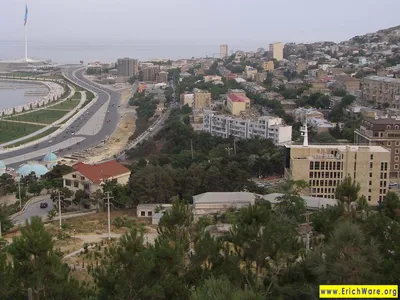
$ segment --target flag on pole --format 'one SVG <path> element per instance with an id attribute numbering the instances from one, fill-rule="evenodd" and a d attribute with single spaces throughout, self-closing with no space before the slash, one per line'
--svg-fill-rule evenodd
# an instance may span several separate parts
<path id="1" fill-rule="evenodd" d="M 26 4 L 25 16 L 24 19 L 24 26 L 26 26 L 28 17 L 28 8 Z"/>

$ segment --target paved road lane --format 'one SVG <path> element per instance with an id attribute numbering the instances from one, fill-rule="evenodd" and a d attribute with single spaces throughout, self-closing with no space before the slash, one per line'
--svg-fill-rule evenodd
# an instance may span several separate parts
<path id="1" fill-rule="evenodd" d="M 47 215 L 49 211 L 53 210 L 53 202 L 51 199 L 47 199 L 42 201 L 31 204 L 22 214 L 13 219 L 14 223 L 18 225 L 19 224 L 24 224 L 27 219 L 29 221 L 32 217 L 37 216 L 41 217 Z M 40 208 L 40 204 L 44 202 L 48 204 L 48 208 Z"/>

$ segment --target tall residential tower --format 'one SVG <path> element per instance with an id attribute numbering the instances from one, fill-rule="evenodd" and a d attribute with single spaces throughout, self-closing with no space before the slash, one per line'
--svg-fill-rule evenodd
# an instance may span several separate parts
<path id="1" fill-rule="evenodd" d="M 228 55 L 228 45 L 220 45 L 220 59 L 226 59 L 224 58 L 228 57 L 229 53 Z"/>

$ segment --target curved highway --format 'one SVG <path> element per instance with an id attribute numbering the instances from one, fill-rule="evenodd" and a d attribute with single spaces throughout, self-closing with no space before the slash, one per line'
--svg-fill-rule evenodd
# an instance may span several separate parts
<path id="1" fill-rule="evenodd" d="M 96 146 L 109 137 L 116 129 L 120 120 L 121 116 L 118 109 L 120 100 L 120 95 L 116 92 L 97 85 L 84 78 L 83 73 L 86 68 L 69 68 L 65 69 L 66 77 L 73 82 L 78 84 L 98 94 L 98 100 L 84 113 L 76 120 L 66 128 L 60 134 L 38 144 L 0 154 L 0 159 L 9 167 L 18 168 L 21 164 L 31 160 L 40 160 L 47 153 L 51 150 L 59 155 L 64 156 L 74 152 L 81 151 Z"/>

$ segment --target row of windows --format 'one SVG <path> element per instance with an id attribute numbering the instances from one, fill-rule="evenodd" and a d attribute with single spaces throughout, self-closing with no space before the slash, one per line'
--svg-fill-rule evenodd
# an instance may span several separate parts
<path id="1" fill-rule="evenodd" d="M 325 194 L 329 193 L 330 194 L 334 194 L 336 188 L 312 188 L 312 193 L 325 193 Z"/>
<path id="2" fill-rule="evenodd" d="M 73 174 L 72 176 L 73 178 L 77 178 L 77 175 Z M 81 176 L 81 180 L 85 180 L 85 177 Z"/>
<path id="3" fill-rule="evenodd" d="M 342 168 L 343 164 L 340 162 L 334 162 L 330 161 L 330 162 L 311 161 L 310 164 L 310 170 L 342 170 Z"/>
<path id="4" fill-rule="evenodd" d="M 343 173 L 341 172 L 309 172 L 309 178 L 343 178 Z"/>
<path id="5" fill-rule="evenodd" d="M 387 171 L 388 169 L 388 163 L 386 162 L 382 162 L 381 165 L 381 171 Z"/>
<path id="6" fill-rule="evenodd" d="M 72 184 L 71 180 L 65 180 L 65 185 L 68 186 L 72 186 Z M 74 181 L 73 184 L 74 188 L 79 188 L 79 183 L 78 181 Z M 84 184 L 84 189 L 89 189 L 89 184 Z"/>
<path id="7" fill-rule="evenodd" d="M 309 184 L 311 187 L 316 186 L 331 186 L 335 187 L 342 182 L 340 181 L 342 180 L 309 180 Z"/>
<path id="8" fill-rule="evenodd" d="M 329 195 L 315 194 L 311 194 L 312 197 L 318 197 L 322 198 L 335 199 L 335 196 L 333 195 Z"/>

